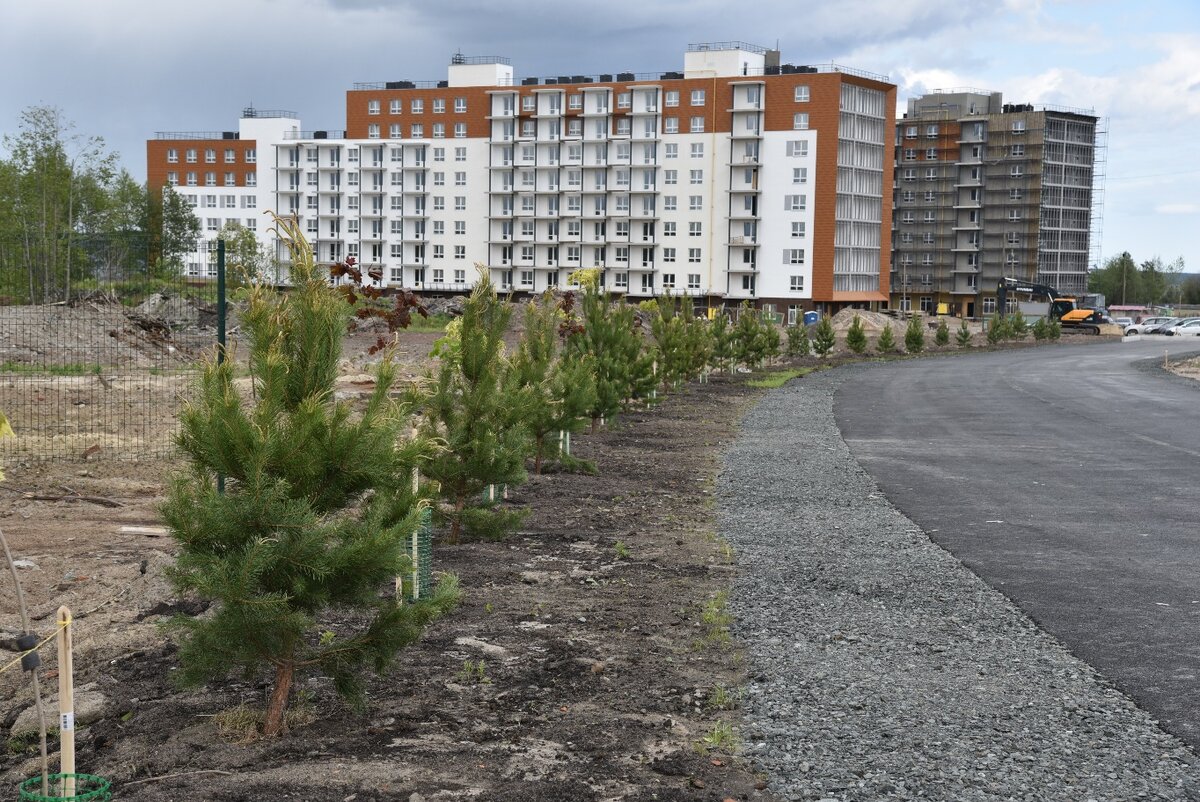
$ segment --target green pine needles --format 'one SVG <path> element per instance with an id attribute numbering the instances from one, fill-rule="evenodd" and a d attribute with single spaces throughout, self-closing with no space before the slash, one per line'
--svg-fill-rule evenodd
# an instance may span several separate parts
<path id="1" fill-rule="evenodd" d="M 846 345 L 853 353 L 858 354 L 864 353 L 867 347 L 867 339 L 865 331 L 859 316 L 855 315 L 847 332 L 846 341 Z"/>
<path id="2" fill-rule="evenodd" d="M 894 334 L 890 323 L 887 323 L 877 340 L 876 345 L 877 351 L 881 354 L 886 354 L 895 352 L 896 348 L 896 343 Z"/>
<path id="3" fill-rule="evenodd" d="M 575 330 L 578 324 L 573 315 L 575 295 L 566 292 L 557 302 L 549 291 L 525 305 L 524 330 L 513 362 L 512 375 L 517 392 L 524 394 L 525 423 L 533 440 L 534 472 L 540 475 L 546 463 L 555 464 L 564 469 L 595 473 L 595 464 L 572 457 L 564 446 L 566 435 L 581 432 L 596 398 L 590 355 L 567 357 L 560 353 L 559 337 Z"/>
<path id="4" fill-rule="evenodd" d="M 253 676 L 265 668 L 275 672 L 263 730 L 267 736 L 283 733 L 289 693 L 297 672 L 320 672 L 332 678 L 339 695 L 361 702 L 363 669 L 385 672 L 400 648 L 416 640 L 426 625 L 455 606 L 459 593 L 455 577 L 443 578 L 430 597 L 410 605 L 380 593 L 412 568 L 408 555 L 423 503 L 412 493 L 411 470 L 429 446 L 424 439 L 403 439 L 407 410 L 390 396 L 396 374 L 389 359 L 379 363 L 374 390 L 360 411 L 333 397 L 337 365 L 352 308 L 316 269 L 311 250 L 293 221 L 275 220 L 292 253 L 292 290 L 281 294 L 262 284 L 249 287 L 242 326 L 249 348 L 250 390 L 238 390 L 232 361 L 206 363 L 196 398 L 183 406 L 179 443 L 191 466 L 171 483 L 163 514 L 180 549 L 170 576 L 177 590 L 216 602 L 214 615 L 202 618 L 179 616 L 171 622 L 180 639 L 180 681 L 189 686 L 239 673 Z M 326 614 L 335 609 L 346 624 L 333 627 Z M 226 492 L 218 491 L 217 475 L 226 476 Z"/>
<path id="5" fill-rule="evenodd" d="M 956 341 L 960 348 L 969 348 L 972 340 L 972 334 L 968 326 L 966 319 L 960 321 L 960 326 L 956 334 Z"/>
<path id="6" fill-rule="evenodd" d="M 815 328 L 812 339 L 812 349 L 819 357 L 827 357 L 832 351 L 836 342 L 836 337 L 831 320 L 827 315 L 823 315 Z"/>
<path id="7" fill-rule="evenodd" d="M 422 435 L 443 444 L 423 462 L 422 473 L 438 482 L 446 504 L 434 510 L 438 521 L 449 526 L 449 541 L 456 544 L 464 532 L 481 537 L 503 537 L 516 529 L 528 511 L 507 509 L 497 502 L 496 486 L 518 484 L 524 481 L 529 432 L 525 419 L 526 398 L 517 388 L 503 338 L 513 311 L 497 294 L 485 267 L 479 266 L 479 277 L 463 308 L 463 315 L 449 326 L 447 336 L 439 351 L 439 365 L 423 400 Z"/>
<path id="8" fill-rule="evenodd" d="M 944 347 L 948 345 L 950 340 L 950 335 L 948 326 L 945 319 L 943 318 L 938 321 L 935 336 L 935 343 L 940 347 Z"/>
<path id="9" fill-rule="evenodd" d="M 906 326 L 905 335 L 905 346 L 908 353 L 915 354 L 921 353 L 924 349 L 925 345 L 925 334 L 923 320 L 921 316 L 914 314 L 910 317 Z"/>

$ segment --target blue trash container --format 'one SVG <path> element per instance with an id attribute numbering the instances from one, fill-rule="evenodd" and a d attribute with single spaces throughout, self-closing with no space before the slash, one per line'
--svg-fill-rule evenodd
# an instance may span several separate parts
<path id="1" fill-rule="evenodd" d="M 819 321 L 821 316 L 819 312 L 813 311 L 804 312 L 803 322 L 805 326 L 816 325 Z"/>

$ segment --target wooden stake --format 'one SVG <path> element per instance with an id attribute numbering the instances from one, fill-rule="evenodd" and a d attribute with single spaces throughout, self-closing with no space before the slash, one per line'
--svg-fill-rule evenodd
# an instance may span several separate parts
<path id="1" fill-rule="evenodd" d="M 60 606 L 57 612 L 58 632 L 57 637 L 60 722 L 60 772 L 65 775 L 62 780 L 61 795 L 72 799 L 75 795 L 75 739 L 73 683 L 73 639 L 71 629 L 71 615 L 67 606 Z"/>

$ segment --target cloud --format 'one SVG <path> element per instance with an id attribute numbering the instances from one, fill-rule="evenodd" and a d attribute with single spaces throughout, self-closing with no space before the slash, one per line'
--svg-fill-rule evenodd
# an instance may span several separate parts
<path id="1" fill-rule="evenodd" d="M 1155 207 L 1156 214 L 1173 215 L 1185 215 L 1200 214 L 1200 204 L 1194 203 L 1173 203 L 1169 204 L 1160 204 Z"/>

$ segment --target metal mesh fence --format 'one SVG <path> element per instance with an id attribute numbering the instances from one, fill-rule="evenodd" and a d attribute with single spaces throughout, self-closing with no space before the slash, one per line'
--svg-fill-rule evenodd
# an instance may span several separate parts
<path id="1" fill-rule="evenodd" d="M 0 440 L 0 457 L 30 459 L 84 459 L 94 455 L 110 459 L 141 459 L 167 456 L 172 453 L 179 401 L 192 385 L 199 357 L 216 342 L 216 284 L 202 276 L 188 276 L 183 263 L 178 270 L 152 270 L 151 243 L 142 237 L 74 238 L 68 246 L 32 251 L 26 242 L 0 241 L 0 408 L 8 417 L 17 436 Z M 208 259 L 208 243 L 198 243 L 195 253 Z"/>

